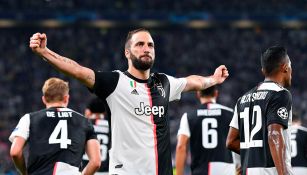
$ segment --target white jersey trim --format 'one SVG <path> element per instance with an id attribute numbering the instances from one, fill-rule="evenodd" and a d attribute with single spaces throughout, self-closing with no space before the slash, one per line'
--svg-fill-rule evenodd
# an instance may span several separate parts
<path id="1" fill-rule="evenodd" d="M 13 142 L 16 136 L 19 136 L 25 139 L 26 140 L 28 140 L 29 136 L 30 120 L 30 116 L 29 114 L 25 114 L 19 121 L 19 122 L 16 127 L 11 134 L 9 138 L 10 141 Z"/>
<path id="2" fill-rule="evenodd" d="M 234 111 L 233 117 L 231 121 L 229 126 L 233 127 L 234 128 L 239 129 L 238 119 L 237 110 L 237 106 L 236 104 Z"/>
<path id="3" fill-rule="evenodd" d="M 208 109 L 221 109 L 226 110 L 230 112 L 233 112 L 233 109 L 223 105 L 215 103 L 211 103 L 208 105 Z"/>
<path id="4" fill-rule="evenodd" d="M 190 130 L 187 117 L 187 113 L 184 113 L 181 119 L 180 124 L 180 125 L 177 136 L 182 135 L 187 135 L 185 136 L 190 137 L 191 133 L 190 135 Z"/>
<path id="5" fill-rule="evenodd" d="M 259 86 L 257 90 L 270 90 L 279 92 L 280 91 L 284 90 L 286 89 L 273 82 L 265 82 L 263 83 Z"/>
<path id="6" fill-rule="evenodd" d="M 81 172 L 79 172 L 79 168 L 68 164 L 63 162 L 56 162 L 54 167 L 53 174 L 54 175 L 81 175 Z"/>

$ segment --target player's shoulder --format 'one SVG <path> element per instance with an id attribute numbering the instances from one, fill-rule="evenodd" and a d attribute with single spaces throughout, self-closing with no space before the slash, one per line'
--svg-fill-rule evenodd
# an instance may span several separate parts
<path id="1" fill-rule="evenodd" d="M 297 126 L 297 129 L 302 131 L 303 132 L 307 133 L 307 128 L 303 126 Z"/>
<path id="2" fill-rule="evenodd" d="M 264 82 L 260 83 L 258 87 L 257 86 L 257 91 L 269 91 L 267 92 L 271 93 L 276 96 L 286 96 L 291 97 L 291 94 L 289 90 L 276 83 L 272 81 L 267 81 L 269 82 Z"/>
<path id="3" fill-rule="evenodd" d="M 211 103 L 210 105 L 210 109 L 222 109 L 220 110 L 225 111 L 233 113 L 233 109 L 224 105 L 217 103 Z"/>

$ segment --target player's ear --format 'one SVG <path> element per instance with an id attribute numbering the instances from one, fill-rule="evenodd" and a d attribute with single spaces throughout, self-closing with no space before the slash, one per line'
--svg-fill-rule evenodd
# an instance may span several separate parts
<path id="1" fill-rule="evenodd" d="M 46 106 L 47 104 L 47 102 L 44 96 L 42 96 L 42 101 Z"/>
<path id="2" fill-rule="evenodd" d="M 285 63 L 280 65 L 282 66 L 280 67 L 283 73 L 287 73 L 289 70 L 288 64 Z"/>
<path id="3" fill-rule="evenodd" d="M 126 58 L 130 58 L 130 50 L 127 48 L 125 48 L 125 56 Z"/>
<path id="4" fill-rule="evenodd" d="M 69 97 L 71 96 L 67 95 L 64 95 L 63 101 L 66 105 L 67 106 L 69 102 Z"/>
<path id="5" fill-rule="evenodd" d="M 220 91 L 216 90 L 214 92 L 214 97 L 217 98 L 219 94 L 219 92 Z"/>

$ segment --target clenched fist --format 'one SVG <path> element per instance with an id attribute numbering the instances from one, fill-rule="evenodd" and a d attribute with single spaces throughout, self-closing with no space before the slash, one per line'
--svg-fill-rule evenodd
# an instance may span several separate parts
<path id="1" fill-rule="evenodd" d="M 39 55 L 40 55 L 45 51 L 47 47 L 46 48 L 47 42 L 47 37 L 45 33 L 35 33 L 30 39 L 29 47 L 33 50 L 32 51 Z"/>
<path id="2" fill-rule="evenodd" d="M 217 84 L 221 84 L 229 75 L 229 73 L 225 65 L 222 65 L 217 68 L 216 69 L 214 73 L 213 77 L 217 83 Z"/>

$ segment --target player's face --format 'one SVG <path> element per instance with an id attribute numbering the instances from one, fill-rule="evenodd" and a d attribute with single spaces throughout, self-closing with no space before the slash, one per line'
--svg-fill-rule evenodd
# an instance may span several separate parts
<path id="1" fill-rule="evenodd" d="M 133 65 L 136 69 L 144 71 L 149 69 L 153 66 L 155 57 L 154 43 L 152 38 L 150 34 L 147 32 L 139 32 L 137 33 L 136 33 L 132 36 L 131 41 L 130 50 L 129 59 L 131 59 Z"/>
<path id="2" fill-rule="evenodd" d="M 285 87 L 290 87 L 291 85 L 292 75 L 292 71 L 291 62 L 288 56 L 286 57 L 288 57 L 288 61 L 287 65 L 286 65 L 288 70 L 285 76 L 284 81 Z"/>

